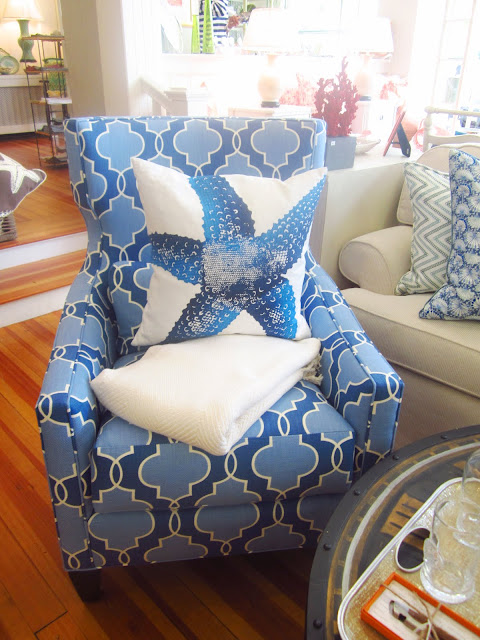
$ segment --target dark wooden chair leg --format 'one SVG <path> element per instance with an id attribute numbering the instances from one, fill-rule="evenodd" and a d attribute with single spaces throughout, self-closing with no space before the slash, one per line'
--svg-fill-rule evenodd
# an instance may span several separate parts
<path id="1" fill-rule="evenodd" d="M 101 584 L 101 569 L 93 569 L 95 570 L 79 571 L 73 571 L 67 572 L 71 581 L 82 601 L 89 602 L 97 600 L 101 597 L 102 593 Z"/>

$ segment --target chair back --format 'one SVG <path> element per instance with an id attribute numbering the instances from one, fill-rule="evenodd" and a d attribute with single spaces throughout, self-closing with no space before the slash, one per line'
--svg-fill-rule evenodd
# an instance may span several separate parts
<path id="1" fill-rule="evenodd" d="M 238 173 L 242 174 L 286 179 L 297 173 L 323 166 L 325 146 L 325 122 L 317 119 L 266 119 L 167 117 L 84 118 L 72 119 L 66 122 L 66 141 L 72 190 L 86 221 L 89 235 L 89 252 L 99 252 L 108 258 L 110 264 L 118 260 L 149 260 L 150 248 L 142 206 L 137 189 L 131 161 L 132 157 L 137 157 L 170 167 L 191 176 Z"/>

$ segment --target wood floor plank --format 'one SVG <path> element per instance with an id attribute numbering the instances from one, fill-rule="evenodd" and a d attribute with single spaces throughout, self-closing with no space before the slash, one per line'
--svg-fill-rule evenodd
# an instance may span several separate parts
<path id="1" fill-rule="evenodd" d="M 0 270 L 0 304 L 3 304 L 48 291 L 70 285 L 79 271 L 84 261 L 86 249 L 61 255 L 31 263 Z M 0 269 L 1 267 L 1 252 L 0 254 Z"/>
<path id="2" fill-rule="evenodd" d="M 8 325 L 3 335 L 2 354 L 3 358 L 9 358 L 11 363 L 15 364 L 39 387 L 43 379 L 45 371 L 44 358 L 38 353 L 36 345 L 33 343 L 29 344 L 25 341 L 19 340 L 19 336 L 10 331 Z"/>
<path id="3" fill-rule="evenodd" d="M 38 379 L 42 380 L 45 373 L 45 360 L 49 358 L 52 347 L 53 339 L 51 332 L 37 323 L 33 322 L 28 327 L 22 322 L 6 326 L 2 336 L 2 347 L 10 352 L 12 359 L 22 360 L 31 371 L 37 374 Z"/>
<path id="4" fill-rule="evenodd" d="M 4 521 L 0 517 L 0 537 L 3 546 L 8 547 L 8 553 L 0 553 L 0 573 L 4 587 L 27 623 L 32 631 L 40 630 L 52 620 L 65 613 L 65 608 L 33 564 L 34 558 L 28 557 L 10 532 Z"/>
<path id="5" fill-rule="evenodd" d="M 217 581 L 208 579 L 208 575 L 193 563 L 178 563 L 176 567 L 176 573 L 194 594 L 205 603 L 208 608 L 227 626 L 238 639 L 261 640 L 264 638 L 237 609 L 237 604 L 234 602 L 229 602 L 225 596 L 225 592 Z"/>
<path id="6" fill-rule="evenodd" d="M 45 329 L 51 334 L 51 338 L 47 338 L 50 346 L 53 344 L 53 339 L 56 333 L 60 319 L 62 314 L 62 310 L 58 310 L 42 316 L 39 316 L 27 322 L 16 324 L 26 325 L 29 329 L 32 323 L 38 324 Z"/>
<path id="7" fill-rule="evenodd" d="M 121 569 L 115 569 L 114 576 L 112 570 L 112 578 L 133 603 L 142 616 L 146 617 L 154 624 L 159 640 L 163 638 L 167 640 L 184 640 L 185 636 L 177 628 L 157 604 L 145 594 L 142 583 L 139 584 L 132 576 L 132 571 Z"/>
<path id="8" fill-rule="evenodd" d="M 34 420 L 34 409 L 40 390 L 40 381 L 34 379 L 24 372 L 18 362 L 13 363 L 4 350 L 0 349 L 0 380 L 2 384 L 1 392 L 5 402 L 9 402 L 25 420 L 30 421 Z M 7 377 L 4 367 L 9 367 L 9 372 Z"/>
<path id="9" fill-rule="evenodd" d="M 176 575 L 175 563 L 166 563 L 152 567 L 142 567 L 132 571 L 142 585 L 144 590 L 153 601 L 166 613 L 169 618 L 188 640 L 192 640 L 200 636 L 204 640 L 234 640 L 235 636 L 208 608 L 204 603 L 191 592 Z"/>
<path id="10" fill-rule="evenodd" d="M 121 640 L 137 640 L 141 638 L 156 640 L 184 640 L 183 634 L 178 631 L 161 609 L 157 609 L 161 615 L 145 616 L 145 611 L 153 611 L 152 605 L 157 606 L 155 602 L 148 603 L 149 597 L 147 593 L 143 595 L 143 606 L 139 606 L 138 598 L 131 596 L 129 588 L 133 582 L 122 575 L 125 573 L 132 574 L 131 569 L 118 567 L 105 570 L 102 581 L 103 587 L 103 596 L 101 601 L 90 603 L 88 609 L 109 638 L 121 638 Z M 165 628 L 161 628 L 161 619 L 165 622 Z M 88 636 L 88 640 L 97 640 L 93 638 Z M 217 640 L 222 640 L 220 635 Z"/>
<path id="11" fill-rule="evenodd" d="M 28 624 L 24 619 L 21 613 L 9 595 L 2 582 L 0 580 L 0 637 L 3 640 L 35 640 L 35 636 Z"/>
<path id="12" fill-rule="evenodd" d="M 17 541 L 29 556 L 35 559 L 35 565 L 48 584 L 68 611 L 77 625 L 84 633 L 89 640 L 107 640 L 115 638 L 104 632 L 93 611 L 80 600 L 66 573 L 61 566 L 61 560 L 51 505 L 45 506 L 39 510 L 37 505 L 28 508 L 29 500 L 18 500 L 16 496 L 12 496 L 11 486 L 4 482 L 4 477 L 0 477 L 0 485 L 2 493 L 2 512 L 5 516 L 10 530 Z M 108 606 L 112 606 L 111 601 Z"/>
<path id="13" fill-rule="evenodd" d="M 77 625 L 71 614 L 67 613 L 56 620 L 55 620 L 36 634 L 37 640 L 88 640 L 88 639 L 83 632 Z"/>
<path id="14" fill-rule="evenodd" d="M 282 629 L 283 638 L 294 638 L 301 637 L 304 615 L 303 611 L 296 611 L 295 603 L 289 603 L 288 598 L 282 595 L 274 584 L 262 577 L 254 568 L 255 560 L 253 560 L 253 568 L 247 564 L 250 557 L 231 557 L 223 559 L 212 559 L 203 566 L 199 563 L 192 565 L 192 570 L 198 571 L 203 581 L 212 586 L 222 597 L 229 606 L 235 610 L 237 614 L 248 621 L 258 635 L 265 639 L 277 640 L 278 629 Z M 245 636 L 237 636 L 240 640 L 249 640 L 248 632 Z"/>

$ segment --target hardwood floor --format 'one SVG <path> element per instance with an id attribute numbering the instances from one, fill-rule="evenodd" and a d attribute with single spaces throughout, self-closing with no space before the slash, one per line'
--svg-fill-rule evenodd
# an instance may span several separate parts
<path id="1" fill-rule="evenodd" d="M 1 250 L 19 245 L 85 231 L 85 224 L 71 193 L 67 168 L 49 168 L 41 167 L 47 172 L 47 179 L 39 188 L 22 201 L 14 213 L 18 236 L 16 240 L 5 242 L 0 242 L 0 269 L 1 267 Z M 17 161 L 27 168 L 40 168 L 35 138 L 32 134 L 23 134 L 19 135 L 0 135 L 0 152 Z"/>
<path id="2" fill-rule="evenodd" d="M 238 557 L 170 563 L 137 568 L 114 568 L 103 571 L 104 596 L 101 601 L 85 605 L 79 598 L 62 568 L 34 410 L 61 312 L 58 311 L 0 329 L 0 505 L 0 534 L 3 546 L 0 554 L 0 639 L 5 640 L 100 640 L 105 639 L 134 640 L 178 639 L 221 640 L 302 640 L 310 568 L 313 560 L 313 551 L 290 551 Z"/>

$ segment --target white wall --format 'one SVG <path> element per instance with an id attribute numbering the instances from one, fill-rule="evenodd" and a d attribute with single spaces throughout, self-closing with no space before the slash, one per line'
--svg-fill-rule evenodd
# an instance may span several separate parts
<path id="1" fill-rule="evenodd" d="M 71 115 L 75 116 L 98 115 L 105 115 L 104 77 L 101 63 L 99 35 L 97 19 L 96 0 L 61 0 L 61 14 L 65 37 L 65 56 L 69 71 L 68 78 L 68 84 L 72 102 Z"/>
<path id="2" fill-rule="evenodd" d="M 159 71 L 161 58 L 161 33 L 160 29 L 162 6 L 158 0 L 80 0 L 61 0 L 62 14 L 65 33 L 65 50 L 70 71 L 69 80 L 75 116 L 92 115 L 137 115 L 149 113 L 151 109 L 150 99 L 146 98 L 140 84 L 140 76 Z"/>

